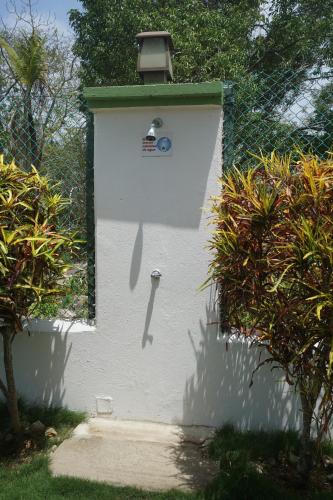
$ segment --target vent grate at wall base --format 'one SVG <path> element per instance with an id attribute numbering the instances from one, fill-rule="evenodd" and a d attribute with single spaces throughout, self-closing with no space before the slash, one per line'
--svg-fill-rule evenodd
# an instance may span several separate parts
<path id="1" fill-rule="evenodd" d="M 113 412 L 112 401 L 113 403 L 113 398 L 109 396 L 96 396 L 96 412 L 98 416 L 103 415 L 111 415 Z"/>

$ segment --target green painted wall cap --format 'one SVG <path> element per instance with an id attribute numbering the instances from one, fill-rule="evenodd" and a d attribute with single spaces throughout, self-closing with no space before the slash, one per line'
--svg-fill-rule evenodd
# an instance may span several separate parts
<path id="1" fill-rule="evenodd" d="M 95 87 L 90 87 L 84 88 L 84 96 L 90 109 L 108 108 L 154 106 L 191 105 L 217 105 L 222 106 L 223 100 L 223 83 L 219 81 L 214 82 L 173 84 L 165 84 L 147 85 L 125 86 Z"/>

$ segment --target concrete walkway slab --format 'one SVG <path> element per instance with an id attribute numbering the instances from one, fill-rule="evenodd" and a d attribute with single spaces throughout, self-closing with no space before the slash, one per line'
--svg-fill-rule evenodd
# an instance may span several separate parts
<path id="1" fill-rule="evenodd" d="M 116 485 L 137 487 L 148 490 L 166 490 L 174 488 L 186 491 L 201 489 L 213 478 L 218 469 L 218 465 L 208 460 L 204 445 L 213 433 L 213 429 L 202 427 L 185 427 L 143 422 L 119 421 L 106 418 L 94 418 L 85 423 L 78 426 L 69 440 L 64 441 L 51 457 L 51 472 L 57 476 L 61 475 L 72 476 L 91 480 L 104 481 Z"/>

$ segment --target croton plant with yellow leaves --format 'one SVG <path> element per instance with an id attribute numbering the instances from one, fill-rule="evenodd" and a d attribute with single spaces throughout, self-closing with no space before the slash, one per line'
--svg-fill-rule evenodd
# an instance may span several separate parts
<path id="1" fill-rule="evenodd" d="M 243 173 L 235 168 L 223 175 L 221 182 L 221 194 L 212 200 L 212 223 L 215 227 L 210 243 L 213 256 L 210 268 L 210 280 L 218 285 L 221 314 L 221 326 L 224 331 L 231 331 L 252 338 L 253 344 L 266 350 L 268 355 L 260 364 L 272 363 L 282 368 L 287 381 L 298 390 L 303 412 L 302 441 L 300 472 L 306 478 L 313 464 L 314 452 L 310 439 L 311 425 L 315 418 L 318 443 L 329 429 L 333 411 L 333 157 L 329 154 L 325 160 L 309 155 L 294 152 L 288 156 L 281 157 L 273 153 L 269 156 L 253 157 L 253 166 Z"/>
<path id="2" fill-rule="evenodd" d="M 74 252 L 78 243 L 74 235 L 59 229 L 58 216 L 68 202 L 50 184 L 46 176 L 41 176 L 33 166 L 30 172 L 23 171 L 12 162 L 7 164 L 0 154 L 0 331 L 3 343 L 3 355 L 6 380 L 0 379 L 0 388 L 7 401 L 13 432 L 19 432 L 21 427 L 18 408 L 13 366 L 12 344 L 16 334 L 22 330 L 22 319 L 28 316 L 33 306 L 38 304 L 45 296 L 62 293 L 61 279 L 68 268 L 69 255 Z"/>

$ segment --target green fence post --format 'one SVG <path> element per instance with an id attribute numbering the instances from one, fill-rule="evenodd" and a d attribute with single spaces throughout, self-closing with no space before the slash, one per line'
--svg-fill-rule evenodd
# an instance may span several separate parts
<path id="1" fill-rule="evenodd" d="M 94 205 L 94 117 L 92 113 L 88 112 L 86 114 L 86 214 L 87 248 L 87 270 L 88 292 L 88 319 L 95 319 L 95 228 Z"/>
<path id="2" fill-rule="evenodd" d="M 234 132 L 235 112 L 234 83 L 231 81 L 223 81 L 223 133 L 222 156 L 222 168 L 223 172 L 227 172 L 233 166 L 234 158 L 234 139 L 235 141 Z M 218 330 L 219 328 L 218 337 L 220 338 L 225 334 L 223 311 L 223 304 L 221 304 L 219 290 L 217 287 L 218 301 L 218 311 L 219 321 Z"/>
<path id="3" fill-rule="evenodd" d="M 223 106 L 223 170 L 227 171 L 233 166 L 234 158 L 234 130 L 235 110 L 234 87 L 234 83 L 231 81 L 225 81 L 223 84 L 224 91 Z"/>

